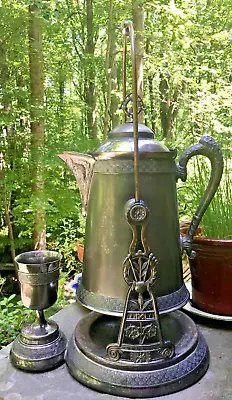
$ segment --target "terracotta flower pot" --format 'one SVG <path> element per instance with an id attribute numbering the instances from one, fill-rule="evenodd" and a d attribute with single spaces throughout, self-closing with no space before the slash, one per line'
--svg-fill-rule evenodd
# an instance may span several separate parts
<path id="1" fill-rule="evenodd" d="M 222 315 L 232 315 L 232 240 L 209 239 L 208 238 L 199 238 L 194 238 L 193 248 L 196 252 L 196 259 L 189 259 L 192 277 L 192 303 L 198 308 L 210 313 Z"/>
<path id="2" fill-rule="evenodd" d="M 83 263 L 84 255 L 84 247 L 79 241 L 78 239 L 76 242 L 77 254 L 79 261 Z"/>

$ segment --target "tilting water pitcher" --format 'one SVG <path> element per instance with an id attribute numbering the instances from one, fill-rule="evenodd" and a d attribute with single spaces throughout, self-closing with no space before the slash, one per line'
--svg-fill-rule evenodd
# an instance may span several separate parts
<path id="1" fill-rule="evenodd" d="M 139 125 L 139 138 L 138 142 L 140 162 L 139 166 L 142 197 L 149 209 L 151 214 L 150 220 L 147 226 L 147 242 L 159 261 L 157 274 L 158 278 L 154 286 L 154 290 L 157 295 L 160 312 L 169 312 L 183 306 L 188 301 L 188 292 L 183 282 L 181 253 L 184 248 L 191 253 L 192 239 L 202 217 L 216 190 L 220 180 L 222 169 L 221 152 L 213 139 L 207 136 L 202 138 L 199 143 L 188 148 L 180 158 L 179 164 L 175 164 L 176 150 L 170 150 L 155 140 L 153 132 L 144 125 Z M 60 156 L 72 170 L 76 178 L 82 197 L 83 208 L 87 210 L 86 233 L 82 281 L 77 291 L 77 295 L 82 304 L 96 311 L 119 316 L 122 312 L 127 286 L 121 273 L 121 267 L 131 240 L 131 230 L 125 218 L 124 206 L 126 202 L 134 196 L 133 137 L 133 123 L 129 122 L 115 128 L 109 135 L 108 139 L 101 144 L 98 149 L 89 154 L 83 154 L 67 152 Z M 179 177 L 185 182 L 187 175 L 186 164 L 191 157 L 200 154 L 210 158 L 212 169 L 209 185 L 205 193 L 190 225 L 188 233 L 184 239 L 180 238 L 176 186 L 176 182 Z"/>
<path id="2" fill-rule="evenodd" d="M 136 75 L 136 60 L 134 48 L 134 36 L 132 22 L 125 21 L 125 30 L 131 40 L 133 95 L 126 99 L 123 106 L 133 118 L 133 122 L 128 122 L 116 127 L 99 147 L 91 153 L 85 154 L 67 152 L 60 155 L 72 170 L 75 176 L 81 193 L 84 213 L 87 213 L 85 248 L 82 280 L 77 290 L 77 297 L 83 305 L 97 312 L 91 312 L 78 323 L 68 346 L 66 360 L 68 370 L 77 380 L 90 387 L 107 393 L 138 398 L 162 395 L 175 392 L 192 384 L 202 377 L 208 368 L 209 356 L 207 344 L 192 320 L 179 310 L 188 300 L 189 294 L 183 281 L 181 254 L 184 249 L 191 255 L 192 239 L 201 219 L 217 188 L 221 178 L 223 166 L 222 154 L 216 142 L 210 137 L 204 136 L 198 144 L 192 146 L 183 153 L 178 164 L 175 163 L 176 151 L 169 149 L 154 139 L 153 132 L 145 126 L 138 124 L 138 103 Z M 179 228 L 176 183 L 178 179 L 187 180 L 187 161 L 194 155 L 204 155 L 209 158 L 212 166 L 209 184 L 191 222 L 186 236 L 181 239 Z M 127 108 L 130 97 L 133 103 L 132 111 Z"/>

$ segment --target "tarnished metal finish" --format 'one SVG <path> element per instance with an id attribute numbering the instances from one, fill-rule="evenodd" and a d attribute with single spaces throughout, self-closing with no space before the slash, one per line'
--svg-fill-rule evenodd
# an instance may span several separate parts
<path id="1" fill-rule="evenodd" d="M 133 118 L 133 107 L 129 107 L 129 105 L 133 99 L 133 95 L 132 93 L 128 95 L 122 98 L 124 98 L 124 99 L 120 107 L 124 112 L 124 113 L 128 115 L 128 117 Z M 137 112 L 138 114 L 146 109 L 145 108 L 145 107 L 142 99 L 138 96 L 137 97 Z"/>
<path id="2" fill-rule="evenodd" d="M 147 362 L 151 362 L 155 360 L 164 359 L 173 357 L 175 350 L 173 345 L 169 340 L 164 342 L 160 321 L 160 317 L 156 298 L 151 289 L 156 280 L 158 261 L 150 250 L 149 246 L 146 239 L 146 227 L 151 213 L 142 200 L 138 201 L 131 199 L 126 204 L 126 217 L 133 233 L 132 241 L 129 248 L 129 254 L 124 261 L 123 272 L 123 276 L 125 281 L 129 287 L 126 296 L 122 318 L 118 335 L 117 343 L 111 343 L 107 345 L 107 356 L 112 361 L 117 361 L 120 359 L 137 363 Z"/>
<path id="3" fill-rule="evenodd" d="M 82 305 L 94 311 L 101 312 L 105 314 L 117 316 L 122 316 L 125 298 L 123 299 L 107 296 L 102 295 L 97 293 L 87 291 L 81 282 L 77 290 L 77 296 Z M 178 310 L 184 306 L 188 302 L 189 298 L 189 292 L 184 283 L 180 289 L 167 295 L 158 297 L 157 300 L 160 315 L 163 314 Z"/>
<path id="4" fill-rule="evenodd" d="M 111 160 L 98 160 L 96 166 L 104 163 L 105 173 L 94 173 L 92 178 L 91 191 L 88 207 L 88 215 L 86 226 L 85 251 L 82 280 L 82 284 L 86 291 L 99 295 L 124 300 L 127 292 L 127 286 L 122 277 L 121 268 L 131 242 L 131 230 L 124 216 L 124 206 L 128 199 L 133 198 L 134 194 L 134 180 L 128 176 L 128 172 L 110 173 L 110 166 L 114 167 Z M 144 201 L 151 213 L 151 218 L 147 226 L 147 242 L 159 261 L 157 272 L 157 280 L 153 287 L 157 297 L 165 296 L 179 290 L 183 284 L 177 202 L 176 195 L 169 195 L 169 193 L 176 193 L 176 169 L 172 154 L 168 153 L 162 153 L 165 160 L 164 172 L 160 167 L 157 171 L 145 172 L 142 167 L 140 173 L 141 184 L 141 191 Z M 115 160 L 115 166 L 123 169 L 126 164 L 125 160 Z M 97 311 L 94 297 L 94 302 L 88 305 Z M 186 303 L 189 298 L 186 290 Z M 118 308 L 113 311 L 118 314 Z M 178 304 L 173 304 L 174 309 Z M 160 153 L 158 153 L 158 163 Z"/>
<path id="5" fill-rule="evenodd" d="M 88 202 L 90 191 L 90 186 L 93 172 L 93 168 L 95 163 L 95 159 L 91 155 L 87 154 L 75 153 L 68 152 L 58 155 L 62 160 L 66 162 L 69 167 L 73 172 L 77 182 L 81 194 L 82 204 L 82 214 L 86 217 L 86 210 Z"/>
<path id="6" fill-rule="evenodd" d="M 131 47 L 132 82 L 132 94 L 125 101 L 132 100 L 133 105 L 128 114 L 133 115 L 133 121 L 125 123 L 113 129 L 108 138 L 90 154 L 92 175 L 86 176 L 88 191 L 88 216 L 86 224 L 84 261 L 83 266 L 82 283 L 77 292 L 77 296 L 82 303 L 91 309 L 111 314 L 119 315 L 123 309 L 122 305 L 127 293 L 127 286 L 123 279 L 120 269 L 131 242 L 131 231 L 124 218 L 123 208 L 128 199 L 143 200 L 151 213 L 151 218 L 147 226 L 146 240 L 159 262 L 157 269 L 157 278 L 151 290 L 157 297 L 158 304 L 162 303 L 160 312 L 166 312 L 166 306 L 163 307 L 163 299 L 171 299 L 175 302 L 169 306 L 171 310 L 181 307 L 188 298 L 187 291 L 183 287 L 183 280 L 181 255 L 183 248 L 190 252 L 192 237 L 209 202 L 209 198 L 215 191 L 221 175 L 221 154 L 213 139 L 206 137 L 201 139 L 199 144 L 191 147 L 182 155 L 178 167 L 174 161 L 176 153 L 154 139 L 154 134 L 152 130 L 138 123 L 138 103 L 136 73 L 136 58 L 133 25 L 131 21 L 124 21 L 123 26 L 124 43 L 123 76 L 124 100 L 126 92 L 126 43 L 129 36 Z M 177 178 L 186 179 L 187 174 L 186 167 L 188 159 L 196 154 L 203 154 L 209 157 L 213 166 L 213 171 L 206 194 L 195 215 L 185 238 L 180 239 L 176 185 Z M 75 163 L 71 153 L 65 153 L 61 157 L 73 171 L 78 182 L 83 172 L 79 172 L 80 165 L 82 170 L 82 155 L 75 154 Z M 177 297 L 172 294 L 181 292 L 183 301 L 176 301 Z M 218 166 L 218 173 L 214 173 L 214 164 Z M 87 199 L 86 193 L 81 194 Z M 124 109 L 128 108 L 126 103 Z"/>
<path id="7" fill-rule="evenodd" d="M 23 326 L 20 335 L 20 339 L 23 343 L 28 344 L 35 344 L 33 345 L 46 344 L 52 342 L 58 338 L 59 334 L 57 323 L 51 320 L 47 321 L 46 321 L 42 312 L 43 311 L 37 311 L 37 315 L 36 320 L 32 323 L 27 324 Z"/>
<path id="8" fill-rule="evenodd" d="M 133 174 L 133 160 L 116 159 L 118 160 L 103 160 L 97 163 L 94 169 L 94 173 L 109 174 Z M 176 173 L 176 168 L 175 164 L 170 163 L 169 159 L 164 157 L 158 157 L 153 159 L 142 159 L 140 162 L 140 173 L 154 173 L 154 171 L 159 172 L 164 174 L 167 173 Z M 162 161 L 162 166 L 160 162 L 160 161 Z"/>
<path id="9" fill-rule="evenodd" d="M 57 298 L 59 271 L 59 267 L 61 255 L 52 251 L 33 251 L 19 254 L 15 259 L 18 269 L 18 275 L 20 283 L 22 301 L 25 307 L 37 310 L 42 310 L 47 308 L 54 304 Z"/>
<path id="10" fill-rule="evenodd" d="M 66 349 L 66 340 L 62 332 L 58 330 L 58 334 L 56 338 L 47 342 L 45 341 L 46 337 L 44 335 L 44 340 L 39 343 L 35 344 L 30 342 L 25 342 L 21 336 L 18 336 L 13 343 L 10 354 L 10 358 L 13 365 L 17 368 L 30 372 L 44 372 L 49 370 L 54 369 L 64 363 L 64 357 Z"/>
<path id="11" fill-rule="evenodd" d="M 38 285 L 43 285 L 48 284 L 52 282 L 57 281 L 59 277 L 59 269 L 58 269 L 51 272 L 47 272 L 46 274 L 29 274 L 21 272 L 18 272 L 18 277 L 21 284 Z"/>
<path id="12" fill-rule="evenodd" d="M 18 273 L 21 289 L 22 302 L 27 308 L 36 309 L 36 319 L 33 323 L 25 325 L 22 329 L 20 334 L 13 343 L 10 354 L 10 358 L 13 365 L 20 369 L 36 372 L 42 372 L 56 367 L 64 362 L 64 356 L 66 348 L 66 340 L 62 332 L 60 332 L 57 324 L 52 321 L 47 322 L 44 316 L 43 309 L 47 308 L 54 304 L 57 298 L 59 271 L 59 267 L 61 256 L 58 252 L 46 251 L 34 251 L 22 253 L 15 258 L 18 268 Z"/>
<path id="13" fill-rule="evenodd" d="M 22 253 L 15 257 L 15 261 L 16 261 L 19 272 L 31 274 L 47 273 L 57 269 L 59 265 L 61 259 L 61 255 L 55 251 L 45 250 L 37 251 L 31 251 Z"/>
<path id="14" fill-rule="evenodd" d="M 133 24 L 129 21 L 124 21 L 124 36 L 130 36 L 132 65 L 133 107 L 129 112 L 133 117 L 133 123 L 128 123 L 116 128 L 105 142 L 92 154 L 96 162 L 94 166 L 89 199 L 82 281 L 76 293 L 80 301 L 89 308 L 111 315 L 120 315 L 122 319 L 91 313 L 79 322 L 68 347 L 66 360 L 69 371 L 78 380 L 88 386 L 107 393 L 139 398 L 173 393 L 194 383 L 206 372 L 209 361 L 208 348 L 203 338 L 198 332 L 194 323 L 186 316 L 178 311 L 170 313 L 175 309 L 184 305 L 189 298 L 189 294 L 183 283 L 181 256 L 182 244 L 180 238 L 176 192 L 176 181 L 178 176 L 184 178 L 185 159 L 184 155 L 178 168 L 174 160 L 177 152 L 171 151 L 153 139 L 152 131 L 142 125 L 138 126 L 138 105 L 136 71 L 136 60 Z M 124 60 L 124 86 L 126 86 L 125 77 L 125 56 Z"/>
<path id="15" fill-rule="evenodd" d="M 72 375 L 83 384 L 99 391 L 115 395 L 137 398 L 158 396 L 175 392 L 185 388 L 198 381 L 204 374 L 208 368 L 209 360 L 209 354 L 207 346 L 204 339 L 197 329 L 193 321 L 181 312 L 178 311 L 161 317 L 161 324 L 165 340 L 171 340 L 175 346 L 176 352 L 173 358 L 158 361 L 141 363 L 139 362 L 128 362 L 124 360 L 112 361 L 105 357 L 106 353 L 105 349 L 108 341 L 116 342 L 120 321 L 116 318 L 100 315 L 96 313 L 91 313 L 80 321 L 77 326 L 73 336 L 68 345 L 66 361 L 69 370 Z M 140 354 L 134 354 L 135 357 L 140 358 Z"/>
<path id="16" fill-rule="evenodd" d="M 107 139 L 96 149 L 92 153 L 94 157 L 97 161 L 104 159 L 112 159 L 112 158 L 116 161 L 117 158 L 123 158 L 134 162 L 133 158 L 134 154 L 133 125 L 133 122 L 128 122 L 128 123 L 118 126 L 112 130 Z M 152 154 L 156 155 L 158 153 L 170 153 L 167 147 L 160 143 L 154 139 L 154 134 L 151 129 L 139 123 L 138 128 L 139 139 L 138 146 L 140 159 L 144 157 L 144 153 L 150 153 L 147 158 L 152 158 Z M 174 159 L 175 157 L 174 152 L 170 151 Z"/>
<path id="17" fill-rule="evenodd" d="M 130 199 L 125 205 L 125 213 L 129 224 L 131 228 L 133 237 L 131 243 L 129 247 L 129 254 L 126 259 L 129 263 L 129 267 L 133 270 L 133 266 L 132 259 L 135 257 L 142 261 L 141 254 L 149 259 L 150 248 L 149 247 L 146 238 L 146 227 L 150 218 L 150 210 L 148 209 L 143 201 L 136 202 L 135 199 Z M 124 261 L 124 268 L 123 273 L 124 279 L 127 284 L 130 284 L 124 272 L 129 270 L 125 269 L 125 259 Z M 155 282 L 155 278 L 152 282 L 148 281 L 150 286 Z M 156 277 L 156 268 L 152 269 Z M 154 256 L 154 261 L 156 260 L 155 265 L 157 264 L 157 261 Z M 135 252 L 140 251 L 139 254 Z M 152 258 L 153 261 L 153 255 Z"/>
<path id="18" fill-rule="evenodd" d="M 211 136 L 206 136 L 201 138 L 198 144 L 192 146 L 185 151 L 182 155 L 179 161 L 178 172 L 178 176 L 184 182 L 187 178 L 187 164 L 190 158 L 196 155 L 203 155 L 209 158 L 211 163 L 211 174 L 209 182 L 205 192 L 195 213 L 188 229 L 187 233 L 183 239 L 183 250 L 186 250 L 189 256 L 192 257 L 192 245 L 193 237 L 205 212 L 214 196 L 217 189 L 220 183 L 223 171 L 224 162 L 222 153 L 220 148 L 217 143 Z"/>

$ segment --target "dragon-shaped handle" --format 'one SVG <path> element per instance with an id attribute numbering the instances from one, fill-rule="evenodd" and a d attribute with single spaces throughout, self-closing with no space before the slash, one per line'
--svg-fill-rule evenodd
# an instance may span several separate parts
<path id="1" fill-rule="evenodd" d="M 178 170 L 178 176 L 182 181 L 186 181 L 187 177 L 187 164 L 190 158 L 196 155 L 203 155 L 209 158 L 211 165 L 211 173 L 210 180 L 198 207 L 193 217 L 185 237 L 183 236 L 182 249 L 185 250 L 190 257 L 192 256 L 192 245 L 193 237 L 205 212 L 214 196 L 220 183 L 223 171 L 224 162 L 223 161 L 223 156 L 220 148 L 216 141 L 212 137 L 208 136 L 205 136 L 200 139 L 199 143 L 188 148 L 181 156 L 179 161 Z"/>

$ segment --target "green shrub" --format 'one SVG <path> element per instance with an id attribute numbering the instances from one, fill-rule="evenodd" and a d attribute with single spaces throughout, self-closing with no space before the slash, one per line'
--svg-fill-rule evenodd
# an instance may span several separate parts
<path id="1" fill-rule="evenodd" d="M 0 325 L 0 348 L 4 347 L 14 340 L 18 333 L 20 332 L 22 325 L 34 319 L 34 312 L 24 307 L 19 297 L 14 294 L 10 295 L 12 296 L 6 297 L 2 297 L 0 301 L 1 324 Z"/>

